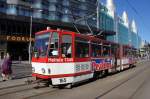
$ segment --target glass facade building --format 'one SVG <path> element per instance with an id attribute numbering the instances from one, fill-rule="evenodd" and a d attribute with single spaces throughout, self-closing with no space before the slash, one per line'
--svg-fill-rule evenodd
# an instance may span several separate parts
<path id="1" fill-rule="evenodd" d="M 125 45 L 129 45 L 129 28 L 127 27 L 123 24 L 123 20 L 119 19 L 122 20 L 118 22 L 118 42 Z"/>
<path id="2" fill-rule="evenodd" d="M 99 24 L 100 22 L 100 29 L 105 32 L 107 32 L 105 31 L 112 33 L 110 32 L 115 32 L 115 23 L 113 22 L 115 22 L 113 18 L 113 17 L 108 14 L 108 9 L 106 8 L 107 7 L 101 4 L 100 7 L 100 13 L 99 14 L 100 18 L 99 22 L 100 20 Z M 115 42 L 115 36 L 106 36 L 106 39 L 111 41 Z"/>
<path id="3" fill-rule="evenodd" d="M 131 42 L 132 46 L 136 47 L 134 48 L 139 48 L 138 42 L 139 43 L 138 39 L 138 35 L 135 33 L 131 31 Z"/>
<path id="4" fill-rule="evenodd" d="M 100 29 L 110 31 L 114 31 L 114 20 L 108 13 L 108 9 L 103 5 L 99 6 L 101 7 L 100 10 Z"/>
<path id="5" fill-rule="evenodd" d="M 12 55 L 14 60 L 18 60 L 19 56 L 24 57 L 24 61 L 28 59 L 28 52 L 29 40 L 30 28 L 32 28 L 32 36 L 34 39 L 34 33 L 40 30 L 46 29 L 47 26 L 50 26 L 52 28 L 57 28 L 68 29 L 74 31 L 76 30 L 73 24 L 77 24 L 76 25 L 81 31 L 82 29 L 87 32 L 85 33 L 89 32 L 89 28 L 87 27 L 87 23 L 91 28 L 92 30 L 96 30 L 97 32 L 97 18 L 96 13 L 97 9 L 97 0 L 0 0 L 0 55 L 2 59 L 4 54 L 4 53 L 8 52 Z M 109 11 L 105 5 L 100 4 L 99 11 L 99 30 L 105 34 L 109 33 L 116 32 L 116 35 L 112 36 L 108 35 L 106 36 L 107 40 L 123 44 L 129 44 L 135 47 L 135 48 L 139 48 L 139 45 L 141 41 L 141 39 L 136 33 L 132 33 L 130 29 L 125 26 L 123 20 L 115 14 L 115 18 L 108 14 Z M 86 19 L 86 17 L 92 14 L 95 13 L 92 17 Z M 32 22 L 32 27 L 30 27 L 31 21 L 31 15 L 33 19 Z M 76 21 L 79 20 L 81 21 Z"/>
<path id="6" fill-rule="evenodd" d="M 10 15 L 17 15 L 26 16 L 30 17 L 31 15 L 35 18 L 39 18 L 41 19 L 57 21 L 66 22 L 73 22 L 78 19 L 84 17 L 93 13 L 96 11 L 96 0 L 15 0 L 19 2 L 15 3 L 17 2 L 11 2 L 9 5 L 6 1 L 6 9 L 0 10 L 4 12 L 5 12 Z M 79 24 L 85 25 L 84 19 L 83 21 L 79 22 Z M 20 5 L 22 4 L 18 1 L 24 1 L 24 3 L 22 3 L 27 5 Z M 43 11 L 38 11 L 38 10 L 42 10 Z M 3 1 L 5 0 L 1 0 Z"/>
<path id="7" fill-rule="evenodd" d="M 142 45 L 142 40 L 140 36 L 138 36 L 138 48 L 141 49 Z"/>
<path id="8" fill-rule="evenodd" d="M 52 28 L 60 28 L 72 30 L 75 30 L 75 28 L 72 24 L 77 20 L 96 12 L 96 1 L 98 0 L 0 0 L 0 57 L 3 58 L 4 53 L 8 52 L 12 55 L 14 60 L 18 60 L 18 59 L 20 55 L 24 58 L 21 59 L 27 60 L 28 56 L 29 36 L 30 32 L 30 28 L 32 28 L 32 36 L 34 39 L 34 33 L 40 30 L 46 29 L 47 26 L 50 26 Z M 89 31 L 87 27 L 86 22 L 87 22 L 90 26 L 96 28 L 96 21 L 94 18 L 90 18 L 86 21 L 84 19 L 76 23 L 81 30 L 84 28 L 85 31 L 85 29 Z M 31 21 L 31 15 L 33 19 L 32 22 L 32 27 L 30 27 Z M 21 47 L 18 47 L 22 45 L 25 45 Z M 26 53 L 24 54 L 22 56 L 22 53 Z"/>
<path id="9" fill-rule="evenodd" d="M 107 40 L 114 42 L 115 42 L 125 45 L 130 45 L 134 47 L 135 48 L 140 48 L 141 42 L 142 41 L 140 37 L 139 35 L 138 37 L 138 34 L 133 32 L 131 28 L 126 26 L 124 20 L 123 21 L 122 17 L 117 16 L 115 12 L 115 16 L 114 18 L 110 15 L 108 14 L 108 10 L 105 5 L 101 5 L 100 16 L 100 29 L 104 30 L 105 31 L 112 31 L 116 32 L 116 35 L 111 36 L 107 36 Z"/>

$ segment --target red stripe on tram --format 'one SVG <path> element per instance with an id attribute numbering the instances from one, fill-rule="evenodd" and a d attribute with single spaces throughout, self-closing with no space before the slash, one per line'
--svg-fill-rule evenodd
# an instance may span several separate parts
<path id="1" fill-rule="evenodd" d="M 81 72 L 69 74 L 65 74 L 51 75 L 45 75 L 34 73 L 32 73 L 32 76 L 44 79 L 55 78 L 69 77 L 78 76 L 84 75 L 92 73 L 92 71 L 83 71 L 85 72 Z"/>

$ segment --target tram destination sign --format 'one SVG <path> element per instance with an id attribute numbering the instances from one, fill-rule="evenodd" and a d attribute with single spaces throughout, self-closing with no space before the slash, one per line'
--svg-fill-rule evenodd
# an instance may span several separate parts
<path id="1" fill-rule="evenodd" d="M 33 43 L 35 39 L 33 38 L 29 39 L 31 38 L 27 36 L 12 36 L 6 35 L 8 36 L 2 35 L 0 35 L 0 40 L 8 41 L 21 42 L 29 42 L 31 40 Z"/>

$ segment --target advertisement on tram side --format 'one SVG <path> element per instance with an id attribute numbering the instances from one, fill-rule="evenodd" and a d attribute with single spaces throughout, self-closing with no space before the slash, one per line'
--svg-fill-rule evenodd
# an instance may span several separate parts
<path id="1" fill-rule="evenodd" d="M 112 68 L 113 60 L 111 59 L 93 59 L 92 61 L 92 65 L 94 69 L 98 71 L 99 70 L 103 70 Z"/>

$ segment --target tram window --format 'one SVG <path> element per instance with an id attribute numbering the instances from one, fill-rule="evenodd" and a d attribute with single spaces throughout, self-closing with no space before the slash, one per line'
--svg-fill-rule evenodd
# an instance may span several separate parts
<path id="1" fill-rule="evenodd" d="M 101 55 L 101 48 L 102 50 L 101 45 L 96 44 L 92 44 L 91 46 L 92 52 L 92 57 L 100 57 Z"/>
<path id="2" fill-rule="evenodd" d="M 125 58 L 128 54 L 128 50 L 124 48 L 123 51 L 123 55 Z"/>
<path id="3" fill-rule="evenodd" d="M 62 38 L 61 49 L 62 57 L 72 58 L 70 57 L 72 57 L 72 39 L 71 35 L 63 35 Z"/>
<path id="4" fill-rule="evenodd" d="M 126 52 L 127 52 L 127 56 L 132 56 L 132 50 L 131 49 L 127 49 Z"/>
<path id="5" fill-rule="evenodd" d="M 76 38 L 75 45 L 75 54 L 77 58 L 84 58 L 89 57 L 89 45 L 88 41 L 83 39 L 83 40 L 80 38 Z"/>
<path id="6" fill-rule="evenodd" d="M 107 46 L 103 46 L 103 56 L 110 56 L 110 48 L 107 44 Z"/>
<path id="7" fill-rule="evenodd" d="M 117 50 L 117 46 L 112 46 L 111 49 L 111 55 L 117 57 L 118 55 L 117 56 L 118 51 Z"/>
<path id="8" fill-rule="evenodd" d="M 52 35 L 50 42 L 50 47 L 48 48 L 50 48 L 48 52 L 48 55 L 49 57 L 58 56 L 58 49 L 59 43 L 58 42 L 59 40 L 58 33 L 54 32 Z"/>
<path id="9" fill-rule="evenodd" d="M 48 44 L 50 33 L 44 33 L 46 34 L 36 35 L 35 39 L 35 43 L 34 52 L 38 52 L 39 53 L 39 57 L 43 57 L 46 56 L 47 48 L 48 48 Z"/>
<path id="10" fill-rule="evenodd" d="M 117 55 L 116 54 L 115 55 L 116 51 L 114 47 L 111 47 L 111 55 L 113 56 Z"/>

